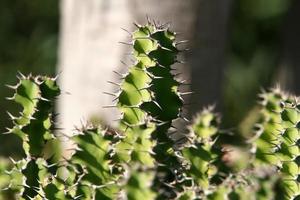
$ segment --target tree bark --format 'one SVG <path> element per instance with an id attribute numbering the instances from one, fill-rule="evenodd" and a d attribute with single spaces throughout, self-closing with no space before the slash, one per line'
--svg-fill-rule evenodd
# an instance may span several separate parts
<path id="1" fill-rule="evenodd" d="M 64 91 L 58 102 L 58 111 L 60 114 L 60 126 L 65 128 L 65 132 L 71 132 L 75 125 L 80 126 L 83 121 L 89 120 L 94 117 L 104 116 L 100 120 L 105 120 L 110 122 L 118 118 L 118 114 L 115 109 L 103 109 L 102 106 L 107 105 L 111 105 L 113 97 L 104 94 L 101 92 L 111 92 L 117 89 L 106 81 L 116 81 L 112 71 L 117 69 L 120 64 L 120 60 L 123 56 L 125 46 L 118 42 L 125 41 L 127 36 L 126 32 L 121 30 L 121 27 L 128 27 L 132 20 L 127 8 L 128 2 L 124 0 L 61 0 L 61 22 L 60 45 L 58 71 L 60 75 L 59 81 L 63 91 Z"/>

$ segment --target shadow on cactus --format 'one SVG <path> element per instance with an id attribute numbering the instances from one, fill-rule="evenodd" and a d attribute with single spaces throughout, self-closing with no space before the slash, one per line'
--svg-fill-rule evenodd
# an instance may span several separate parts
<path id="1" fill-rule="evenodd" d="M 54 108 L 55 101 L 61 92 L 56 83 L 56 79 L 44 76 L 18 75 L 19 82 L 14 86 L 8 86 L 14 90 L 14 96 L 8 99 L 22 106 L 22 110 L 19 116 L 8 113 L 13 123 L 13 127 L 8 129 L 7 134 L 16 134 L 22 141 L 24 154 L 21 160 L 5 159 L 1 160 L 0 171 L 0 199 L 18 199 L 31 200 L 45 199 L 52 200 L 56 199 L 67 200 L 75 199 L 92 200 L 118 199 L 139 200 L 169 199 L 192 200 L 201 199 L 206 200 L 239 199 L 248 200 L 257 199 L 261 200 L 280 199 L 299 199 L 299 138 L 300 105 L 295 97 L 285 94 L 277 89 L 260 94 L 260 118 L 253 126 L 253 137 L 247 141 L 243 161 L 236 159 L 240 151 L 228 147 L 218 139 L 227 132 L 220 127 L 220 116 L 214 112 L 212 107 L 202 110 L 190 123 L 183 115 L 182 110 L 184 105 L 182 95 L 178 88 L 182 83 L 175 78 L 173 66 L 178 61 L 177 56 L 181 51 L 176 40 L 176 33 L 171 31 L 168 26 L 149 21 L 146 25 L 136 25 L 136 30 L 131 34 L 134 62 L 126 74 L 119 74 L 121 79 L 119 91 L 111 95 L 115 96 L 116 104 L 106 107 L 116 107 L 122 114 L 118 127 L 114 129 L 87 125 L 76 129 L 71 137 L 56 132 Z M 224 166 L 233 160 L 244 163 L 240 170 L 223 170 Z M 69 148 L 62 151 L 60 140 L 69 139 L 74 144 Z M 179 120 L 186 126 L 180 129 L 175 128 Z M 63 156 L 65 151 L 70 151 L 71 155 L 67 157 Z M 189 132 L 179 131 L 184 128 Z"/>

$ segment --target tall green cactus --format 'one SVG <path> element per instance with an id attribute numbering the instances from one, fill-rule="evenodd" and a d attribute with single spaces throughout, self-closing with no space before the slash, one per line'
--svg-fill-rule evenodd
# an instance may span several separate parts
<path id="1" fill-rule="evenodd" d="M 10 174 L 12 183 L 10 187 L 17 187 L 24 184 L 24 187 L 20 189 L 18 198 L 23 199 L 31 199 L 39 196 L 40 185 L 44 183 L 47 178 L 50 167 L 45 154 L 45 148 L 48 143 L 52 142 L 57 139 L 53 133 L 54 127 L 52 123 L 52 115 L 55 98 L 59 95 L 60 91 L 56 84 L 55 79 L 41 76 L 34 77 L 30 75 L 26 77 L 20 73 L 19 82 L 16 86 L 8 86 L 16 91 L 15 92 L 14 96 L 9 99 L 14 101 L 22 106 L 23 110 L 18 118 L 9 113 L 14 125 L 13 129 L 8 129 L 8 133 L 15 134 L 21 138 L 23 143 L 23 149 L 26 157 L 18 162 L 14 162 L 15 166 L 13 168 L 8 174 Z M 15 175 L 22 176 L 21 182 L 15 182 Z M 47 155 L 51 157 L 52 155 Z"/>
<path id="2" fill-rule="evenodd" d="M 121 91 L 118 97 L 118 106 L 124 117 L 120 120 L 121 128 L 125 133 L 125 139 L 131 142 L 121 142 L 117 150 L 122 149 L 124 157 L 131 155 L 131 160 L 138 159 L 143 164 L 150 166 L 154 165 L 153 156 L 158 166 L 158 174 L 164 174 L 156 180 L 153 187 L 157 190 L 169 184 L 175 180 L 174 169 L 178 166 L 177 157 L 174 152 L 173 146 L 175 142 L 168 136 L 168 131 L 172 124 L 172 121 L 180 117 L 183 103 L 179 92 L 178 91 L 179 82 L 175 80 L 174 76 L 171 72 L 172 70 L 171 65 L 177 62 L 176 57 L 179 51 L 176 47 L 175 38 L 175 33 L 171 32 L 168 28 L 148 22 L 148 24 L 143 26 L 137 25 L 137 30 L 132 33 L 134 56 L 136 63 L 129 69 L 129 73 L 125 75 L 121 87 Z M 124 148 L 128 148 L 128 154 L 124 153 Z M 143 145 L 138 147 L 139 143 Z"/>

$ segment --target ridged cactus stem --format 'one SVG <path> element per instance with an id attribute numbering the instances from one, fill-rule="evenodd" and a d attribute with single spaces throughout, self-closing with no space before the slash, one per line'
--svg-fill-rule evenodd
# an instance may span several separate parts
<path id="1" fill-rule="evenodd" d="M 270 164 L 268 163 L 276 164 L 277 160 L 276 156 L 274 156 L 273 152 L 274 146 L 279 145 L 279 139 L 280 135 L 283 130 L 281 117 L 280 113 L 282 109 L 281 103 L 287 101 L 288 97 L 287 95 L 283 93 L 280 89 L 276 88 L 277 89 L 272 89 L 259 95 L 260 99 L 259 103 L 261 107 L 260 113 L 260 117 L 259 121 L 255 124 L 254 129 L 255 134 L 252 141 L 254 141 L 255 163 L 260 165 L 263 164 Z"/>
<path id="2" fill-rule="evenodd" d="M 300 136 L 300 129 L 299 125 L 300 119 L 300 105 L 297 98 L 294 96 L 294 100 L 290 101 L 282 102 L 283 109 L 280 113 L 281 118 L 282 122 L 283 130 L 278 138 L 278 143 L 273 149 L 273 153 L 276 157 L 278 161 L 277 163 L 277 167 L 280 171 L 282 178 L 281 184 L 284 191 L 283 200 L 293 200 L 300 199 L 300 189 L 299 176 L 300 172 L 299 168 L 300 162 L 300 150 L 299 146 Z"/>
<path id="3" fill-rule="evenodd" d="M 163 174 L 156 182 L 157 186 L 153 186 L 156 190 L 164 184 L 158 182 L 164 182 L 169 183 L 174 181 L 174 176 L 173 171 L 178 165 L 178 161 L 173 148 L 174 142 L 168 135 L 168 131 L 172 125 L 173 120 L 179 118 L 181 113 L 181 108 L 183 104 L 182 99 L 178 90 L 179 83 L 175 80 L 171 67 L 177 60 L 176 56 L 179 51 L 176 47 L 175 38 L 175 33 L 171 32 L 168 28 L 149 22 L 148 24 L 143 26 L 137 25 L 137 30 L 132 33 L 132 42 L 136 63 L 130 68 L 128 73 L 121 84 L 121 91 L 118 97 L 118 107 L 122 113 L 123 117 L 120 122 L 125 138 L 131 138 L 131 144 L 127 144 L 127 149 L 130 149 L 131 160 L 137 159 L 143 163 L 147 162 L 148 166 L 153 165 L 152 157 L 154 157 L 158 167 L 159 175 Z M 141 149 L 134 147 L 134 143 L 141 141 L 141 140 L 149 144 L 143 146 L 143 152 L 148 152 L 149 156 L 137 151 Z M 124 149 L 125 144 L 121 142 L 120 149 Z M 122 156 L 125 157 L 125 152 Z"/>
<path id="4" fill-rule="evenodd" d="M 299 131 L 300 113 L 298 99 L 295 97 L 285 95 L 278 90 L 274 90 L 269 93 L 262 94 L 263 99 L 262 116 L 262 120 L 258 125 L 258 136 L 255 142 L 256 152 L 256 159 L 255 166 L 258 166 L 262 164 L 270 164 L 276 167 L 282 176 L 281 185 L 284 192 L 280 198 L 284 200 L 292 200 L 300 198 L 299 169 L 299 161 L 300 155 L 299 144 L 300 138 Z"/>
<path id="5" fill-rule="evenodd" d="M 21 105 L 23 109 L 19 117 L 15 117 L 11 114 L 9 114 L 14 124 L 13 128 L 8 130 L 9 133 L 15 134 L 21 138 L 23 143 L 23 148 L 26 158 L 18 162 L 14 162 L 15 167 L 8 173 L 12 175 L 12 180 L 13 182 L 14 175 L 21 176 L 21 182 L 16 184 L 24 184 L 25 187 L 20 191 L 20 196 L 17 198 L 31 199 L 41 195 L 39 194 L 40 184 L 44 183 L 46 175 L 51 168 L 47 160 L 54 154 L 47 155 L 48 159 L 45 154 L 45 149 L 46 145 L 56 140 L 53 130 L 54 126 L 52 122 L 52 116 L 54 101 L 59 94 L 60 91 L 56 84 L 56 80 L 52 78 L 40 76 L 35 77 L 31 75 L 27 76 L 20 74 L 19 82 L 16 86 L 8 86 L 16 91 L 15 92 L 14 96 L 10 99 Z M 15 187 L 13 183 L 11 187 Z"/>
<path id="6" fill-rule="evenodd" d="M 220 119 L 218 115 L 212 112 L 212 106 L 211 108 L 206 109 L 201 112 L 194 118 L 193 123 L 189 128 L 190 130 L 189 140 L 190 142 L 183 147 L 181 151 L 183 159 L 186 164 L 185 171 L 186 177 L 184 183 L 187 184 L 183 186 L 184 190 L 184 193 L 192 191 L 195 196 L 202 196 L 210 191 L 212 187 L 211 177 L 217 173 L 217 169 L 214 163 L 218 157 L 217 153 L 221 153 L 216 151 L 217 149 L 214 144 L 218 136 Z"/>

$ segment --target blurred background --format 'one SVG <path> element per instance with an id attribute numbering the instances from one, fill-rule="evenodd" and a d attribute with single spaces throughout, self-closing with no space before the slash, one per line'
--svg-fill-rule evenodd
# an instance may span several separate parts
<path id="1" fill-rule="evenodd" d="M 129 34 L 121 29 L 133 30 L 132 22 L 144 23 L 147 16 L 161 22 L 171 22 L 171 28 L 179 33 L 179 40 L 189 40 L 188 44 L 183 44 L 182 48 L 190 49 L 179 57 L 186 62 L 175 67 L 182 73 L 182 79 L 187 79 L 191 84 L 190 88 L 181 89 L 195 91 L 194 95 L 187 99 L 186 115 L 190 118 L 195 112 L 208 105 L 215 104 L 218 110 L 223 114 L 223 128 L 242 127 L 235 132 L 243 134 L 249 120 L 255 111 L 254 106 L 261 88 L 267 88 L 278 84 L 284 89 L 299 94 L 300 86 L 297 82 L 297 78 L 300 74 L 299 64 L 300 60 L 300 28 L 298 24 L 300 17 L 300 2 L 295 0 L 152 0 L 35 0 L 28 1 L 1 0 L 0 5 L 0 133 L 5 132 L 5 127 L 11 127 L 6 111 L 17 113 L 20 107 L 4 99 L 14 93 L 4 85 L 17 83 L 16 75 L 19 71 L 25 74 L 60 75 L 59 81 L 63 91 L 60 99 L 57 104 L 57 111 L 60 115 L 59 123 L 67 134 L 77 125 L 86 120 L 102 121 L 108 123 L 118 118 L 118 112 L 111 110 L 103 110 L 102 105 L 111 105 L 111 99 L 101 93 L 116 90 L 114 86 L 108 84 L 107 81 L 118 81 L 112 71 L 125 71 L 132 61 L 127 54 L 130 50 L 130 46 L 120 45 L 120 41 L 129 41 Z M 12 152 L 18 153 L 18 140 L 12 136 L 0 135 L 1 143 L 0 154 L 10 156 Z"/>

